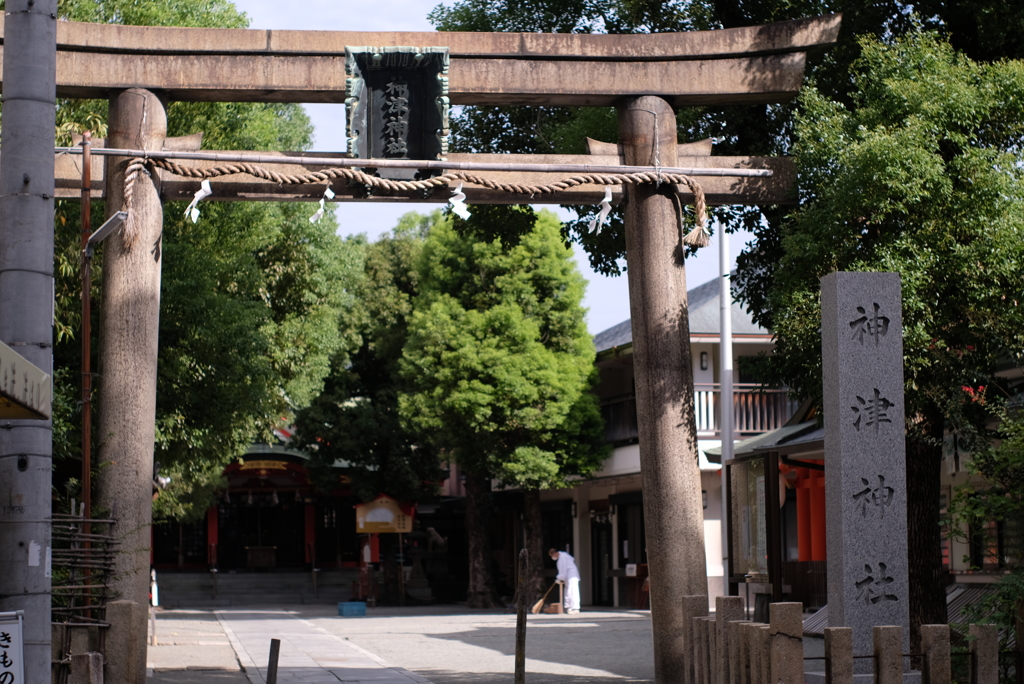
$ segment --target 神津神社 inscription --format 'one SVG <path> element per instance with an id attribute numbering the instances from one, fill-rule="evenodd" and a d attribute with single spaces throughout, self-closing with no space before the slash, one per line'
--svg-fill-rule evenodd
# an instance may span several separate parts
<path id="1" fill-rule="evenodd" d="M 821 280 L 823 391 L 825 434 L 826 521 L 828 532 L 828 601 L 830 626 L 852 627 L 855 655 L 871 654 L 873 625 L 902 625 L 905 641 L 909 634 L 909 612 L 907 564 L 901 289 L 898 273 L 832 273 Z M 871 672 L 870 660 L 855 660 L 855 672 Z"/>
<path id="2" fill-rule="evenodd" d="M 444 159 L 448 148 L 449 124 L 448 76 L 449 56 L 447 48 L 433 47 L 348 47 L 346 51 L 346 98 L 348 137 L 348 149 L 353 156 L 361 158 L 439 160 Z M 410 169 L 380 168 L 376 172 L 379 176 L 399 180 L 425 178 L 441 172 Z"/>

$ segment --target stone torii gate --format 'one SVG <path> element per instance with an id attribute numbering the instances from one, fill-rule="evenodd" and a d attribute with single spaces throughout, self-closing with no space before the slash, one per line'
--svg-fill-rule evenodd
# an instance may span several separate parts
<path id="1" fill-rule="evenodd" d="M 138 27 L 57 22 L 57 97 L 110 99 L 108 147 L 123 149 L 197 149 L 199 140 L 166 139 L 166 101 L 346 102 L 346 46 L 407 46 L 448 48 L 447 87 L 451 105 L 615 106 L 619 114 L 619 145 L 592 144 L 590 156 L 447 154 L 448 160 L 546 164 L 586 164 L 774 170 L 770 178 L 713 176 L 700 179 L 709 204 L 763 204 L 792 202 L 793 166 L 786 159 L 710 156 L 710 146 L 678 145 L 674 107 L 780 103 L 794 97 L 801 86 L 807 53 L 829 47 L 837 38 L 840 16 L 829 16 L 754 27 L 705 32 L 639 35 L 318 32 Z M 645 520 L 647 531 L 656 680 L 662 683 L 686 681 L 682 596 L 707 593 L 685 277 L 673 193 L 691 201 L 688 188 L 647 185 L 613 188 L 613 202 L 626 202 L 626 238 Z M 158 170 L 134 183 L 131 226 L 111 238 L 105 252 L 101 363 L 105 370 L 101 392 L 107 408 L 100 416 L 101 452 L 100 500 L 119 490 L 139 492 L 138 502 L 118 507 L 119 526 L 126 530 L 117 589 L 123 598 L 145 605 L 148 588 L 150 501 L 156 374 L 157 334 L 163 200 L 190 200 L 198 183 Z M 215 180 L 209 201 L 319 201 L 323 186 L 287 186 L 244 175 Z M 604 195 L 602 186 L 582 186 L 529 199 L 466 183 L 464 190 L 468 203 L 521 203 L 598 204 Z M 135 656 L 107 664 L 109 682 L 144 682 L 145 614 L 138 610 L 127 648 Z M 93 164 L 93 197 L 106 197 L 108 215 L 123 205 L 127 159 L 110 157 L 105 165 Z M 336 201 L 449 201 L 451 188 L 429 193 L 396 191 L 367 197 L 362 187 L 335 187 Z M 75 159 L 65 156 L 56 160 L 57 197 L 78 198 L 80 177 Z M 566 174 L 480 172 L 493 180 L 542 185 Z M 303 163 L 274 170 L 297 174 L 319 169 L 317 158 L 339 154 L 305 153 Z M 134 359 L 139 366 L 115 372 L 116 359 Z M 192 165 L 204 169 L 214 162 L 199 161 Z"/>

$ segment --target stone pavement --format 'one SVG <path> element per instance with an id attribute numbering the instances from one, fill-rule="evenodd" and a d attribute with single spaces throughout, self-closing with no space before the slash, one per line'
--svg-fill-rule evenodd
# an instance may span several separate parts
<path id="1" fill-rule="evenodd" d="M 511 681 L 514 665 L 515 615 L 493 611 L 470 611 L 460 606 L 369 609 L 367 617 L 340 618 L 333 606 L 308 606 L 161 611 L 158 618 L 158 646 L 149 648 L 149 664 L 153 672 L 148 684 L 264 684 L 271 638 L 281 639 L 278 682 L 405 684 L 488 684 Z M 649 612 L 620 610 L 585 611 L 577 615 L 530 615 L 527 633 L 527 671 L 529 684 L 560 684 L 653 682 L 653 660 Z"/>

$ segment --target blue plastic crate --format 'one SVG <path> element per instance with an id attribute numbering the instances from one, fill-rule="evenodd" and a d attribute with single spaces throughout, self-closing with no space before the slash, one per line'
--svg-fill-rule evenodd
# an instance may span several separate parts
<path id="1" fill-rule="evenodd" d="M 354 616 L 366 616 L 366 602 L 339 602 L 337 605 L 338 611 L 338 615 L 347 617 Z"/>

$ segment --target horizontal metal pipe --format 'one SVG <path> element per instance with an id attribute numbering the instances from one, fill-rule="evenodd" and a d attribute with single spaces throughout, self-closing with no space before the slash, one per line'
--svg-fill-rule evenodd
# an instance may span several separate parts
<path id="1" fill-rule="evenodd" d="M 389 168 L 538 173 L 607 174 L 651 173 L 680 174 L 694 176 L 767 177 L 774 175 L 771 169 L 737 169 L 602 165 L 564 164 L 535 164 L 478 162 L 345 158 L 320 158 L 213 152 L 156 151 L 107 148 L 93 148 L 90 154 L 105 156 L 117 156 L 160 159 L 176 159 L 224 162 L 242 162 L 262 164 L 292 164 L 312 166 L 359 168 Z M 82 154 L 82 147 L 56 147 L 55 152 L 59 154 Z"/>

